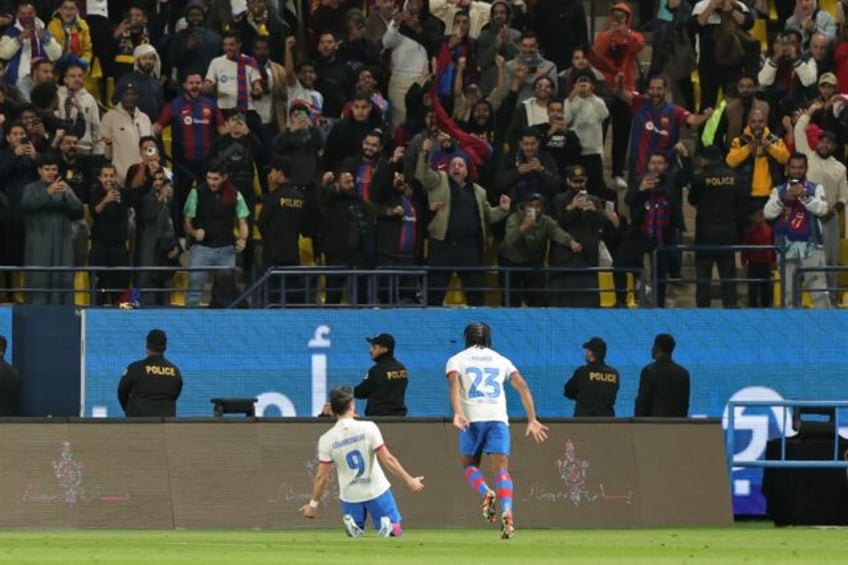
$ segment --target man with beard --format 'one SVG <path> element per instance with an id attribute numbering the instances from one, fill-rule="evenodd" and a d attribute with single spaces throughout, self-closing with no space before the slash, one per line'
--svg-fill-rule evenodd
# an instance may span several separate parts
<path id="1" fill-rule="evenodd" d="M 263 36 L 255 39 L 253 43 L 253 55 L 255 64 L 260 74 L 262 83 L 263 97 L 254 101 L 255 106 L 261 126 L 256 133 L 261 141 L 266 154 L 266 158 L 270 158 L 271 147 L 275 134 L 284 128 L 286 120 L 286 93 L 285 70 L 281 65 L 270 58 L 271 50 L 271 43 L 268 38 Z"/>
<path id="2" fill-rule="evenodd" d="M 65 181 L 58 177 L 58 158 L 50 153 L 38 156 L 37 161 L 39 180 L 25 187 L 21 201 L 26 227 L 24 265 L 35 267 L 72 267 L 74 258 L 71 222 L 73 217 L 81 213 L 83 205 Z M 29 304 L 59 304 L 68 305 L 73 303 L 73 273 L 69 271 L 54 272 L 30 271 L 26 277 L 26 287 L 37 289 L 51 289 L 55 292 L 38 291 L 29 294 Z"/>
<path id="3" fill-rule="evenodd" d="M 160 82 L 161 64 L 158 53 L 152 45 L 146 43 L 136 47 L 133 53 L 134 63 L 133 70 L 120 76 L 117 82 L 115 92 L 120 92 L 128 82 L 134 82 L 139 92 L 139 109 L 152 118 L 159 116 L 165 103 L 162 83 Z M 114 106 L 119 101 L 117 95 L 113 95 L 112 102 Z"/>
<path id="4" fill-rule="evenodd" d="M 743 75 L 736 82 L 737 96 L 726 105 L 720 118 L 715 134 L 714 143 L 722 148 L 725 153 L 729 150 L 732 140 L 741 135 L 744 128 L 748 121 L 750 112 L 755 109 L 760 110 L 765 117 L 767 123 L 769 123 L 769 103 L 755 98 L 758 88 L 757 78 L 752 75 Z"/>
<path id="5" fill-rule="evenodd" d="M 60 143 L 59 177 L 65 180 L 80 201 L 86 203 L 89 199 L 90 175 L 91 169 L 87 159 L 79 154 L 79 138 L 75 132 L 66 132 Z M 74 252 L 74 266 L 86 265 L 87 261 L 89 242 L 89 230 L 81 209 L 79 215 L 72 218 L 72 228 Z"/>
<path id="6" fill-rule="evenodd" d="M 840 239 L 839 226 L 839 213 L 843 211 L 848 200 L 848 179 L 846 175 L 846 166 L 834 157 L 837 144 L 836 134 L 827 130 L 820 132 L 815 152 L 811 149 L 806 132 L 812 115 L 825 105 L 821 102 L 814 102 L 799 118 L 795 126 L 794 135 L 796 150 L 806 155 L 808 160 L 807 178 L 824 188 L 824 196 L 828 205 L 827 212 L 819 217 L 822 233 L 826 266 L 837 266 L 839 262 Z M 835 289 L 837 282 L 837 272 L 827 272 L 828 287 Z M 835 295 L 835 290 L 831 290 L 831 295 Z"/>
<path id="7" fill-rule="evenodd" d="M 381 157 L 382 145 L 382 131 L 376 130 L 367 133 L 362 142 L 360 155 L 345 159 L 342 164 L 342 169 L 354 172 L 356 179 L 355 191 L 366 201 L 372 201 L 373 191 L 374 186 L 385 184 L 392 175 L 394 163 L 403 158 L 403 148 L 396 149 L 391 162 Z"/>
<path id="8" fill-rule="evenodd" d="M 557 165 L 552 156 L 540 150 L 539 134 L 533 129 L 529 128 L 523 131 L 519 138 L 517 150 L 504 159 L 502 169 L 498 175 L 497 186 L 500 193 L 507 194 L 516 202 L 525 203 L 530 196 L 536 194 L 542 194 L 545 207 L 549 208 L 555 194 L 561 191 L 561 179 L 557 169 Z"/>
<path id="9" fill-rule="evenodd" d="M 631 178 L 643 175 L 646 171 L 649 159 L 654 153 L 662 153 L 670 160 L 679 139 L 681 126 L 698 127 L 710 118 L 713 112 L 712 108 L 708 108 L 700 114 L 692 114 L 684 108 L 666 100 L 667 88 L 667 80 L 662 76 L 653 76 L 649 81 L 647 96 L 627 91 L 623 85 L 623 76 L 619 73 L 616 77 L 616 96 L 631 106 L 632 120 L 629 162 L 629 174 Z"/>
<path id="10" fill-rule="evenodd" d="M 316 70 L 318 77 L 315 88 L 324 95 L 324 106 L 323 113 L 325 117 L 336 119 L 340 117 L 351 88 L 351 78 L 349 66 L 337 55 L 338 43 L 336 36 L 331 32 L 325 32 L 320 34 L 315 61 Z"/>
<path id="11" fill-rule="evenodd" d="M 325 145 L 323 157 L 323 171 L 335 171 L 345 159 L 355 156 L 360 152 L 363 140 L 367 134 L 380 126 L 379 113 L 375 116 L 372 112 L 373 104 L 368 96 L 358 92 L 351 101 L 351 117 L 337 121 L 333 126 L 329 134 Z"/>
<path id="12" fill-rule="evenodd" d="M 526 68 L 527 74 L 517 98 L 517 102 L 520 103 L 534 95 L 536 80 L 540 77 L 548 77 L 553 85 L 557 84 L 557 67 L 555 63 L 542 57 L 539 51 L 539 39 L 534 32 L 525 32 L 520 39 L 519 48 L 520 52 L 515 58 L 506 63 L 507 82 L 511 82 L 512 77 L 518 66 Z"/>
<path id="13" fill-rule="evenodd" d="M 96 143 L 100 137 L 101 117 L 96 99 L 85 89 L 84 84 L 85 71 L 81 65 L 72 62 L 66 66 L 64 73 L 64 85 L 58 88 L 59 102 L 56 116 L 65 121 L 72 127 L 64 129 L 66 134 L 71 130 L 76 135 L 78 143 L 78 153 L 83 157 L 90 157 L 94 152 L 95 148 L 102 151 L 102 145 Z"/>
<path id="14" fill-rule="evenodd" d="M 261 98 L 264 94 L 260 74 L 256 68 L 252 59 L 241 52 L 241 44 L 238 32 L 230 30 L 223 38 L 223 55 L 212 60 L 206 73 L 202 88 L 203 94 L 210 96 L 215 95 L 218 106 L 223 110 L 230 109 L 237 109 L 243 112 L 255 111 L 254 100 Z"/>
<path id="15" fill-rule="evenodd" d="M 579 141 L 581 152 L 578 161 L 586 169 L 589 179 L 589 187 L 594 195 L 601 196 L 600 190 L 605 186 L 603 176 L 604 130 L 603 123 L 610 114 L 603 100 L 595 94 L 595 76 L 589 69 L 574 74 L 575 81 L 571 91 L 563 104 L 563 120 L 575 133 Z M 620 159 L 622 166 L 625 152 L 623 149 Z M 629 110 L 625 109 L 629 128 Z M 616 164 L 613 158 L 614 172 Z"/>
<path id="16" fill-rule="evenodd" d="M 172 125 L 172 153 L 175 163 L 174 224 L 178 232 L 182 234 L 182 212 L 185 201 L 194 182 L 199 182 L 205 177 L 206 159 L 216 135 L 226 133 L 226 123 L 215 101 L 211 98 L 201 95 L 202 75 L 198 72 L 186 74 L 182 82 L 183 92 L 164 107 L 153 128 L 157 136 L 161 136 L 163 129 Z"/>
<path id="17" fill-rule="evenodd" d="M 545 125 L 550 123 L 547 111 L 549 101 L 555 98 L 555 83 L 547 76 L 539 76 L 533 82 L 533 96 L 518 102 L 513 114 L 512 120 L 506 138 L 507 143 L 512 147 L 516 146 L 520 134 L 528 127 Z"/>
<path id="18" fill-rule="evenodd" d="M 450 268 L 460 265 L 471 267 L 482 267 L 488 227 L 506 217 L 510 209 L 510 197 L 502 195 L 497 208 L 488 205 L 485 189 L 469 180 L 467 161 L 458 155 L 450 160 L 447 172 L 436 172 L 428 166 L 429 156 L 432 149 L 432 140 L 424 139 L 417 164 L 416 177 L 427 192 L 430 209 L 435 211 L 433 219 L 429 224 L 429 266 L 439 268 L 430 274 L 428 304 L 438 306 L 443 304 L 451 274 Z M 481 306 L 483 302 L 483 272 L 479 270 L 458 271 L 465 291 L 468 306 Z"/>

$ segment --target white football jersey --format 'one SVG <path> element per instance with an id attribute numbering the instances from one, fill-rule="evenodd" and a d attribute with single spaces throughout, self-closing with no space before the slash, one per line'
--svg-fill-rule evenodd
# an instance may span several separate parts
<path id="1" fill-rule="evenodd" d="M 461 391 L 463 412 L 468 422 L 493 421 L 501 421 L 508 424 L 508 418 L 504 385 L 517 370 L 511 361 L 492 349 L 472 346 L 448 359 L 446 370 L 446 375 L 454 372 L 458 373 Z"/>
<path id="2" fill-rule="evenodd" d="M 372 422 L 356 420 L 352 418 L 342 418 L 334 426 L 320 437 L 318 445 L 318 459 L 323 463 L 335 463 L 339 484 L 340 500 L 353 503 L 367 501 L 377 498 L 391 487 L 376 457 L 376 452 L 384 446 L 382 435 L 376 424 Z"/>

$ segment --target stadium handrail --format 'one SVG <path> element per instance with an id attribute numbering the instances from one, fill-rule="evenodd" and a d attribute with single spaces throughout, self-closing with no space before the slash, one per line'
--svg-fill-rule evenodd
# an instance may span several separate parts
<path id="1" fill-rule="evenodd" d="M 787 400 L 730 400 L 727 405 L 727 435 L 726 439 L 728 470 L 732 474 L 734 467 L 742 467 L 765 468 L 769 467 L 788 468 L 848 468 L 848 451 L 842 459 L 839 455 L 839 427 L 838 422 L 839 410 L 848 408 L 848 401 L 829 401 Z M 736 408 L 743 407 L 782 407 L 781 448 L 779 460 L 737 460 L 735 452 L 735 432 Z M 812 408 L 816 409 L 833 408 L 833 458 L 829 460 L 786 460 L 787 418 L 788 408 Z"/>

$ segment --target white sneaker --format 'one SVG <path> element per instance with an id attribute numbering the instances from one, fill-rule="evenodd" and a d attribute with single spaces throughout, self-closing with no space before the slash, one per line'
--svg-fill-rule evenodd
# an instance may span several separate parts
<path id="1" fill-rule="evenodd" d="M 392 533 L 392 526 L 391 519 L 387 516 L 383 516 L 380 521 L 380 528 L 377 535 L 382 538 L 390 537 Z"/>
<path id="2" fill-rule="evenodd" d="M 362 537 L 364 534 L 363 530 L 357 525 L 354 519 L 351 514 L 347 514 L 343 516 L 343 521 L 347 535 L 350 537 Z"/>
<path id="3" fill-rule="evenodd" d="M 628 187 L 626 180 L 620 176 L 615 176 L 612 180 L 613 184 L 616 189 L 622 190 L 626 190 Z"/>

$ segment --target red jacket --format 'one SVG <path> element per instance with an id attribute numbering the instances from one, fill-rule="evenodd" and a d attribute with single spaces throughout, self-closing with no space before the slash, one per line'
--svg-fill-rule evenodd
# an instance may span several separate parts
<path id="1" fill-rule="evenodd" d="M 613 11 L 620 11 L 626 13 L 625 25 L 626 33 L 621 30 L 615 32 L 610 28 L 597 33 L 592 50 L 587 56 L 591 63 L 604 74 L 607 83 L 611 89 L 616 89 L 615 77 L 620 71 L 624 76 L 623 86 L 625 90 L 632 91 L 636 90 L 637 68 L 637 54 L 644 48 L 645 42 L 644 38 L 641 34 L 630 29 L 631 13 L 629 6 L 625 3 L 617 3 L 610 9 L 610 17 L 613 18 Z"/>

